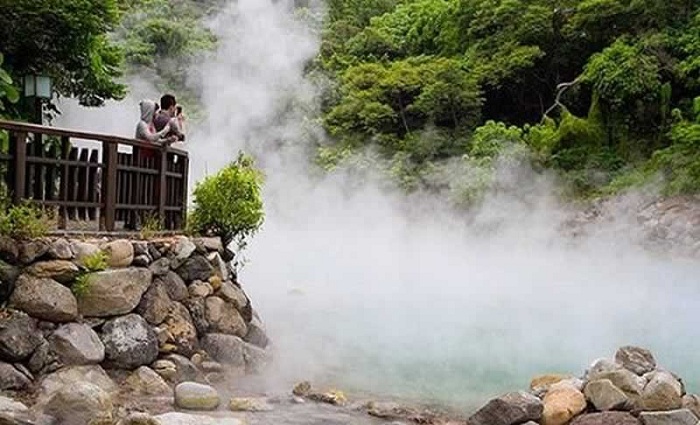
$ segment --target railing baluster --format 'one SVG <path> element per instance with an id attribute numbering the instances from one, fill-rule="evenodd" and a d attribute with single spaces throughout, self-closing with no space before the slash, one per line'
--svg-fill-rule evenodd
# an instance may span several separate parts
<path id="1" fill-rule="evenodd" d="M 100 215 L 104 216 L 104 229 L 108 231 L 113 231 L 115 227 L 116 199 L 117 161 L 117 143 L 103 142 L 103 150 L 105 169 L 105 177 L 103 187 L 103 198 L 105 202 L 104 212 Z"/>
<path id="2" fill-rule="evenodd" d="M 11 147 L 12 148 L 14 177 L 13 180 L 13 203 L 18 204 L 25 198 L 26 176 L 26 161 L 27 145 L 26 143 L 27 133 L 23 132 L 11 133 L 11 137 L 14 142 Z"/>

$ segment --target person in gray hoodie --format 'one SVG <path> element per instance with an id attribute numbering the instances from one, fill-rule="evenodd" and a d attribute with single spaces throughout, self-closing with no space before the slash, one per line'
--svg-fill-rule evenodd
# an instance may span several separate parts
<path id="1" fill-rule="evenodd" d="M 166 137 L 170 130 L 170 125 L 166 125 L 162 130 L 157 131 L 154 124 L 154 119 L 157 107 L 156 103 L 148 99 L 144 99 L 140 103 L 141 118 L 136 127 L 135 139 L 142 140 L 154 143 L 159 142 L 164 142 L 171 143 L 177 141 L 177 137 L 175 136 Z"/>

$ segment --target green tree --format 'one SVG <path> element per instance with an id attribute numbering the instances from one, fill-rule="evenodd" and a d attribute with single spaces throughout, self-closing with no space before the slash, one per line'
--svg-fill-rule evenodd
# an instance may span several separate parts
<path id="1" fill-rule="evenodd" d="M 83 105 L 100 106 L 108 99 L 121 99 L 125 94 L 125 86 L 116 81 L 122 74 L 122 51 L 110 41 L 107 34 L 114 29 L 119 21 L 119 15 L 115 0 L 0 0 L 0 51 L 5 54 L 6 68 L 17 81 L 26 74 L 39 73 L 53 77 L 55 90 L 62 96 L 77 97 Z"/>

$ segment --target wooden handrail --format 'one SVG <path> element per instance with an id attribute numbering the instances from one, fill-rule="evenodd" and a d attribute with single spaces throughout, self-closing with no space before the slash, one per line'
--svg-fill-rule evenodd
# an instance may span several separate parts
<path id="1" fill-rule="evenodd" d="M 143 213 L 150 211 L 156 212 L 168 230 L 182 229 L 185 224 L 188 189 L 187 185 L 189 161 L 187 152 L 162 143 L 155 143 L 111 135 L 87 132 L 4 120 L 0 120 L 0 131 L 8 131 L 11 151 L 0 155 L 0 170 L 5 186 L 12 194 L 13 202 L 31 201 L 48 207 L 57 208 L 67 221 L 70 216 L 80 215 L 85 216 L 86 209 L 100 209 L 100 228 L 109 231 L 115 231 L 115 222 L 144 219 Z M 98 142 L 99 146 L 93 148 L 72 144 L 71 139 Z M 119 144 L 134 147 L 133 153 L 127 154 L 118 151 Z M 46 136 L 60 139 L 60 146 L 46 144 Z"/>
<path id="2" fill-rule="evenodd" d="M 159 143 L 153 143 L 141 140 L 111 135 L 52 127 L 43 126 L 35 124 L 17 122 L 4 120 L 0 120 L 0 129 L 25 133 L 35 133 L 54 136 L 74 138 L 86 140 L 120 144 L 150 149 L 165 147 L 168 152 L 180 155 L 187 156 L 187 152 L 183 150 L 175 148 Z"/>

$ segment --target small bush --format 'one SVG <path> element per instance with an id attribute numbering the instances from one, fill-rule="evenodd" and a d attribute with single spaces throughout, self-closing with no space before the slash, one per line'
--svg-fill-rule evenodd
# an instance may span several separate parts
<path id="1" fill-rule="evenodd" d="M 85 269 L 89 272 L 96 272 L 105 270 L 108 266 L 107 261 L 107 255 L 103 251 L 99 251 L 91 255 L 87 256 L 82 260 L 82 264 Z"/>
<path id="2" fill-rule="evenodd" d="M 77 299 L 85 295 L 89 292 L 91 284 L 90 279 L 91 273 L 86 273 L 82 274 L 75 279 L 75 281 L 71 287 L 71 290 Z"/>
<path id="3" fill-rule="evenodd" d="M 251 158 L 240 153 L 238 159 L 214 175 L 206 178 L 197 184 L 194 190 L 194 207 L 188 219 L 188 224 L 194 233 L 205 234 L 213 234 L 221 237 L 226 245 L 236 240 L 240 247 L 244 246 L 246 238 L 255 233 L 263 223 L 264 215 L 261 188 L 263 181 L 263 174 L 254 167 L 254 163 Z"/>
<path id="4" fill-rule="evenodd" d="M 144 218 L 140 232 L 140 238 L 147 240 L 152 238 L 159 232 L 163 231 L 164 227 L 162 222 L 158 214 L 153 213 L 149 214 L 146 214 Z"/>
<path id="5" fill-rule="evenodd" d="M 29 203 L 25 203 L 18 205 L 5 206 L 0 214 L 0 235 L 7 236 L 18 239 L 26 239 L 44 236 L 49 231 L 50 225 L 50 220 L 44 210 Z"/>

